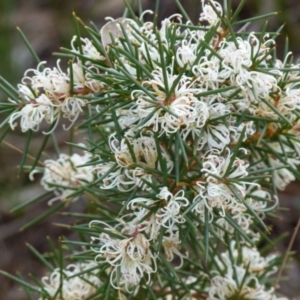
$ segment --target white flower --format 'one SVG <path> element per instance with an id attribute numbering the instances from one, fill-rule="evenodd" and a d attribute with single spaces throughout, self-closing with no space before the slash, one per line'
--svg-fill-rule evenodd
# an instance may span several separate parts
<path id="1" fill-rule="evenodd" d="M 201 170 L 206 176 L 208 181 L 216 182 L 220 178 L 227 178 L 230 182 L 230 179 L 240 179 L 246 177 L 248 174 L 247 169 L 249 166 L 249 164 L 246 164 L 245 161 L 236 157 L 235 157 L 233 161 L 229 148 L 226 147 L 227 153 L 226 157 L 219 155 L 211 154 L 206 157 Z M 233 183 L 240 191 L 244 189 L 237 186 L 239 184 Z M 245 183 L 240 184 L 244 186 L 249 183 L 243 182 Z M 232 163 L 230 168 L 228 170 L 230 163 Z"/>
<path id="2" fill-rule="evenodd" d="M 176 86 L 172 95 L 167 96 L 167 87 L 171 88 L 178 75 L 174 75 L 167 70 L 167 82 L 164 82 L 164 77 L 162 69 L 158 68 L 152 72 L 153 76 L 151 80 L 144 82 L 144 85 L 149 85 L 151 89 L 147 95 L 144 91 L 136 90 L 132 92 L 132 98 L 133 100 L 137 99 L 135 104 L 120 118 L 120 122 L 123 127 L 128 127 L 137 122 L 137 127 L 143 128 L 151 126 L 154 131 L 159 131 L 162 135 L 164 132 L 168 134 L 173 133 L 184 127 L 196 122 L 200 113 L 198 109 L 205 106 L 198 105 L 199 100 L 194 96 L 202 90 L 193 87 L 193 83 L 192 78 L 182 76 Z"/>
<path id="3" fill-rule="evenodd" d="M 231 156 L 230 151 L 227 147 L 227 157 L 212 154 L 208 155 L 203 163 L 203 167 L 201 170 L 206 181 L 197 181 L 194 187 L 198 194 L 194 199 L 194 203 L 198 203 L 194 206 L 193 210 L 199 213 L 203 213 L 202 203 L 203 201 L 209 211 L 211 221 L 213 218 L 212 209 L 216 207 L 221 209 L 220 215 L 224 217 L 225 215 L 225 211 L 229 209 L 236 211 L 239 201 L 231 190 L 228 185 L 230 185 L 244 198 L 246 194 L 246 188 L 249 184 L 254 186 L 257 184 L 248 182 L 241 180 L 248 175 L 247 169 L 249 165 L 242 160 L 236 157 L 232 163 L 230 170 L 227 170 L 232 159 Z M 231 181 L 232 178 L 235 181 Z"/>
<path id="4" fill-rule="evenodd" d="M 18 92 L 21 97 L 22 98 L 29 102 L 35 99 L 39 95 L 39 91 L 37 90 L 32 89 L 34 88 L 28 88 L 30 87 L 26 84 L 18 84 Z M 10 101 L 15 102 L 17 101 L 10 100 Z"/>
<path id="5" fill-rule="evenodd" d="M 273 300 L 273 289 L 265 290 L 264 286 L 259 284 L 259 280 L 253 276 L 247 276 L 246 269 L 239 267 L 234 267 L 234 272 L 232 268 L 228 267 L 228 270 L 225 276 L 216 276 L 211 279 L 211 287 L 209 288 L 207 300 L 220 300 L 229 299 L 232 297 L 241 297 L 241 299 L 258 300 Z M 236 273 L 237 280 L 234 278 Z"/>
<path id="6" fill-rule="evenodd" d="M 235 128 L 237 130 L 233 130 L 233 127 L 231 127 L 232 131 L 231 140 L 231 142 L 236 143 L 238 142 L 241 137 L 241 132 L 245 129 L 244 135 L 243 137 L 243 141 L 245 141 L 248 139 L 246 138 L 251 138 L 256 132 L 256 127 L 253 121 L 249 121 L 243 123 L 239 126 Z"/>
<path id="7" fill-rule="evenodd" d="M 64 117 L 68 119 L 72 122 L 70 126 L 69 125 L 69 129 L 77 119 L 79 115 L 83 110 L 83 107 L 86 105 L 87 101 L 87 100 L 76 97 L 68 97 L 62 102 L 61 106 L 61 110 L 63 113 L 63 117 Z"/>
<path id="8" fill-rule="evenodd" d="M 68 75 L 71 79 L 71 72 L 72 72 L 73 80 L 73 89 L 76 90 L 74 91 L 83 89 L 85 86 L 85 78 L 84 71 L 80 62 L 78 62 L 72 64 L 72 71 L 68 67 Z"/>
<path id="9" fill-rule="evenodd" d="M 283 166 L 283 163 L 279 160 L 270 156 L 269 158 L 269 162 L 272 167 L 278 167 L 282 166 L 282 168 L 273 171 L 273 180 L 277 188 L 282 191 L 286 188 L 287 185 L 296 179 L 294 175 L 290 170 Z M 291 166 L 299 165 L 300 163 L 299 159 L 294 159 L 288 158 L 287 161 Z"/>
<path id="10" fill-rule="evenodd" d="M 139 48 L 139 58 L 141 62 L 145 63 L 145 64 L 151 60 L 151 63 L 157 66 L 161 61 L 161 55 L 158 49 L 154 46 L 146 42 L 142 42 Z M 164 59 L 166 55 L 164 52 Z"/>
<path id="11" fill-rule="evenodd" d="M 259 67 L 267 68 L 266 58 L 270 47 L 267 45 L 271 45 L 275 43 L 272 39 L 267 40 L 262 44 L 254 34 L 249 34 L 248 39 L 244 40 L 238 37 L 236 40 L 237 48 L 235 43 L 224 40 L 220 44 L 220 49 L 217 53 L 223 58 L 222 63 L 222 68 L 219 74 L 219 78 L 225 80 L 230 80 L 232 85 L 241 88 L 241 94 L 245 97 L 239 101 L 243 102 L 237 105 L 240 107 L 249 108 L 252 102 L 255 103 L 261 102 L 260 97 L 265 99 L 269 97 L 270 92 L 277 90 L 280 90 L 278 86 L 276 77 L 280 76 L 281 72 L 277 70 L 270 72 L 275 74 L 268 74 L 251 69 L 252 65 L 257 61 L 259 61 Z"/>
<path id="12" fill-rule="evenodd" d="M 229 113 L 229 109 L 225 105 L 221 103 L 216 103 L 208 105 L 209 113 L 208 111 L 209 116 L 207 116 L 207 121 L 203 129 L 201 139 L 199 143 L 198 149 L 200 150 L 205 147 L 209 149 L 217 149 L 222 151 L 230 142 L 230 127 L 224 122 L 217 121 L 213 120 L 223 116 Z"/>
<path id="13" fill-rule="evenodd" d="M 98 177 L 102 178 L 104 184 L 100 187 L 107 189 L 117 186 L 118 189 L 122 191 L 127 191 L 132 189 L 137 186 L 142 188 L 144 190 L 149 190 L 152 188 L 146 182 L 152 183 L 152 175 L 151 171 L 146 171 L 143 166 L 154 170 L 156 169 L 161 170 L 160 162 L 157 163 L 157 157 L 158 157 L 155 140 L 152 136 L 141 135 L 135 139 L 132 135 L 133 133 L 128 132 L 125 138 L 119 142 L 116 137 L 115 133 L 110 136 L 109 141 L 110 148 L 114 155 L 116 162 L 106 162 L 103 164 L 98 164 L 96 168 Z M 167 151 L 162 146 L 160 151 L 163 158 L 165 159 L 168 172 L 170 172 L 173 168 L 173 164 Z"/>
<path id="14" fill-rule="evenodd" d="M 98 163 L 94 169 L 96 173 L 98 178 L 102 178 L 102 185 L 99 187 L 102 189 L 110 189 L 116 186 L 121 192 L 122 190 L 122 184 L 124 180 L 123 177 L 122 173 L 120 168 L 117 168 L 117 164 L 115 162 L 111 161 L 112 162 Z"/>
<path id="15" fill-rule="evenodd" d="M 201 129 L 207 125 L 206 123 L 209 118 L 209 109 L 206 103 L 204 102 L 199 101 L 195 103 L 196 114 L 195 114 L 193 122 L 190 123 L 186 125 L 186 127 L 181 130 L 181 136 L 182 134 L 184 141 L 185 139 L 186 141 L 190 134 L 191 134 L 192 140 L 194 141 L 199 137 L 200 137 L 202 132 L 204 131 Z M 203 138 L 202 142 L 204 146 L 204 141 L 205 137 L 204 137 Z M 203 136 L 206 134 L 204 133 L 203 132 Z"/>
<path id="16" fill-rule="evenodd" d="M 213 89 L 218 89 L 219 83 L 223 82 L 225 80 L 221 77 L 220 79 L 220 62 L 219 58 L 213 57 L 209 59 L 205 56 L 202 56 L 197 64 L 192 67 L 193 74 L 197 76 L 197 83 L 199 83 L 200 87 L 204 89 L 204 90 Z"/>
<path id="17" fill-rule="evenodd" d="M 235 203 L 235 205 L 230 207 L 226 213 L 231 217 L 232 221 L 236 223 L 236 224 L 252 242 L 257 242 L 260 238 L 260 233 L 254 231 L 251 227 L 254 218 L 252 214 L 248 213 L 245 205 L 240 203 Z M 225 233 L 233 234 L 236 230 L 226 219 L 226 218 L 221 215 L 214 218 L 214 223 L 211 225 L 214 229 L 217 234 L 218 238 L 223 239 Z M 244 237 L 241 237 L 242 242 L 246 244 L 249 242 L 245 241 Z M 251 207 L 257 214 L 261 211 L 255 211 L 255 209 Z M 204 214 L 201 219 L 204 220 Z"/>
<path id="18" fill-rule="evenodd" d="M 119 18 L 115 20 L 107 16 L 106 20 L 110 20 L 101 28 L 100 32 L 102 44 L 104 48 L 105 51 L 107 47 L 107 46 L 113 43 L 113 42 L 117 44 L 119 48 L 120 47 L 123 48 L 123 46 L 121 42 L 120 43 L 120 38 L 124 37 L 124 35 L 122 29 L 126 31 L 127 36 L 132 44 L 136 42 L 136 38 L 132 34 L 131 32 L 133 31 L 132 27 L 134 27 L 138 30 L 139 28 L 134 20 L 127 18 Z"/>
<path id="19" fill-rule="evenodd" d="M 41 94 L 40 96 L 26 104 L 22 107 L 20 111 L 17 111 L 10 115 L 9 122 L 12 129 L 14 129 L 16 125 L 15 122 L 16 119 L 21 118 L 20 125 L 23 132 L 24 132 L 30 129 L 34 131 L 39 130 L 40 123 L 44 120 L 49 123 L 52 124 L 54 121 L 59 119 L 59 108 L 57 108 L 45 94 Z"/>
<path id="20" fill-rule="evenodd" d="M 274 293 L 274 288 L 266 288 L 265 285 L 260 283 L 259 275 L 265 274 L 265 276 L 269 276 L 276 271 L 276 267 L 270 267 L 271 262 L 277 256 L 271 255 L 265 258 L 260 255 L 259 251 L 255 248 L 251 248 L 243 246 L 238 247 L 242 249 L 238 249 L 236 244 L 233 240 L 230 245 L 231 250 L 221 254 L 220 259 L 217 257 L 215 261 L 218 265 L 218 269 L 211 272 L 215 274 L 210 281 L 210 285 L 208 288 L 208 300 L 221 300 L 228 299 L 231 297 L 253 300 L 273 300 L 278 299 Z M 220 274 L 220 270 L 225 273 Z"/>
<path id="21" fill-rule="evenodd" d="M 210 149 L 216 148 L 217 149 L 223 150 L 230 142 L 230 132 L 227 126 L 223 123 L 212 125 L 214 124 L 208 124 L 205 129 L 206 129 L 205 135 L 204 135 L 202 143 L 204 145 L 207 143 Z"/>
<path id="22" fill-rule="evenodd" d="M 202 4 L 202 8 L 203 12 L 200 15 L 200 21 L 207 21 L 210 25 L 214 25 L 219 21 L 223 14 L 223 10 L 221 4 L 216 1 L 209 1 L 209 4 L 204 4 L 205 0 L 201 0 Z M 217 10 L 218 14 L 216 12 Z M 219 17 L 218 15 L 219 13 Z"/>
<path id="23" fill-rule="evenodd" d="M 110 237 L 109 233 L 101 233 L 99 237 L 92 237 L 93 242 L 98 243 L 92 249 L 94 252 L 98 253 L 94 260 L 100 263 L 105 262 L 111 265 L 112 269 L 110 275 L 110 282 L 113 287 L 117 289 L 124 285 L 126 290 L 128 291 L 140 282 L 141 278 L 145 275 L 147 276 L 147 283 L 150 283 L 150 274 L 156 272 L 156 258 L 152 253 L 150 249 L 150 244 L 144 234 L 136 232 L 129 238 L 122 238 L 122 234 L 115 229 L 100 221 L 91 221 L 90 227 L 98 223 L 106 226 L 105 230 L 119 235 L 121 238 Z M 118 272 L 120 272 L 120 278 Z"/>
<path id="24" fill-rule="evenodd" d="M 70 79 L 68 75 L 61 70 L 60 65 L 60 60 L 57 61 L 57 68 L 44 68 L 42 71 L 42 67 L 46 62 L 41 62 L 38 66 L 36 70 L 34 69 L 30 69 L 25 72 L 25 76 L 22 81 L 24 83 L 29 82 L 31 86 L 34 90 L 43 89 L 46 94 L 50 99 L 55 101 L 55 104 L 58 104 L 60 100 L 65 98 L 69 96 L 70 88 Z M 30 72 L 34 73 L 32 77 L 27 76 Z"/>
<path id="25" fill-rule="evenodd" d="M 85 57 L 92 60 L 101 61 L 105 60 L 106 58 L 102 55 L 99 52 L 93 44 L 91 40 L 87 38 L 80 38 L 82 48 L 82 52 Z M 73 36 L 72 40 L 71 41 L 71 47 L 74 52 L 78 54 L 80 54 L 80 51 L 76 48 L 75 43 L 78 38 L 77 36 Z"/>
<path id="26" fill-rule="evenodd" d="M 149 210 L 153 208 L 158 205 L 160 200 L 155 200 L 139 197 L 141 198 L 136 198 L 130 201 L 127 206 L 127 210 L 131 210 L 131 213 L 134 217 L 131 222 L 127 223 L 124 227 L 124 233 L 128 234 L 132 234 L 133 230 L 137 230 L 140 232 L 144 232 L 148 237 L 150 242 L 152 240 L 156 241 L 161 229 L 161 224 L 157 221 L 157 217 L 155 213 L 152 213 L 149 217 Z"/>
<path id="27" fill-rule="evenodd" d="M 53 160 L 49 159 L 44 162 L 45 166 L 44 172 L 43 176 L 41 180 L 41 185 L 48 191 L 54 191 L 56 197 L 49 201 L 49 204 L 59 199 L 62 201 L 68 201 L 67 197 L 70 195 L 78 188 L 88 182 L 92 182 L 94 175 L 92 171 L 92 166 L 88 166 L 80 167 L 90 161 L 91 155 L 88 151 L 82 156 L 76 153 L 71 156 L 64 154 L 60 154 L 58 160 Z M 33 170 L 30 174 L 30 179 L 33 180 L 33 174 L 40 172 L 37 170 Z M 78 196 L 73 198 L 69 199 L 70 201 L 74 201 L 78 199 Z"/>
<path id="28" fill-rule="evenodd" d="M 162 20 L 161 24 L 160 33 L 159 31 L 161 38 L 162 42 L 168 47 L 170 43 L 168 35 L 169 28 L 170 28 L 173 22 L 172 19 L 177 19 L 175 20 L 179 23 L 182 23 L 182 15 L 178 14 L 173 14 L 167 18 L 163 20 Z M 181 30 L 179 26 L 178 27 L 174 27 L 173 35 L 174 34 L 178 39 L 181 35 Z"/>
<path id="29" fill-rule="evenodd" d="M 211 209 L 209 209 L 210 219 L 214 221 L 211 226 L 212 226 L 220 239 L 223 239 L 225 232 L 232 234 L 237 230 L 226 220 L 225 216 L 228 215 L 244 233 L 246 235 L 254 242 L 259 240 L 260 234 L 254 231 L 251 227 L 254 221 L 254 217 L 248 210 L 244 203 L 234 202 L 225 206 L 223 203 L 223 210 L 217 216 L 213 215 Z M 266 209 L 266 202 L 262 201 L 253 200 L 252 198 L 247 198 L 244 200 L 251 209 L 253 211 L 260 217 L 264 217 L 264 211 L 270 210 L 276 206 L 276 204 L 272 207 Z M 196 211 L 203 222 L 205 219 L 204 210 L 204 206 L 208 207 L 203 200 L 196 205 L 195 213 Z M 243 242 L 247 242 L 242 238 Z"/>
<path id="30" fill-rule="evenodd" d="M 269 255 L 265 257 L 261 256 L 261 255 L 257 248 L 253 247 L 243 246 L 237 245 L 236 241 L 231 241 L 230 246 L 229 244 L 230 250 L 225 251 L 221 255 L 221 260 L 217 259 L 218 264 L 220 268 L 226 270 L 227 267 L 232 265 L 232 259 L 234 260 L 234 264 L 236 264 L 246 269 L 249 273 L 258 275 L 264 273 L 268 269 L 269 269 L 267 274 L 270 275 L 277 271 L 277 267 L 273 267 L 270 269 L 270 262 L 274 260 L 277 256 L 273 254 Z"/>
<path id="31" fill-rule="evenodd" d="M 295 176 L 289 168 L 294 169 L 296 170 L 300 163 L 300 158 L 297 156 L 295 156 L 295 151 L 287 145 L 280 146 L 282 145 L 278 142 L 270 143 L 270 146 L 277 154 L 283 156 L 281 157 L 286 157 L 286 164 L 290 166 L 288 168 L 284 166 L 284 162 L 280 161 L 275 155 L 268 155 L 268 162 L 271 167 L 278 167 L 282 166 L 282 168 L 277 169 L 273 171 L 273 181 L 276 187 L 280 190 L 284 190 L 287 185 L 291 182 L 295 180 Z"/>
<path id="32" fill-rule="evenodd" d="M 293 84 L 291 85 L 286 87 L 283 95 L 280 97 L 278 102 L 277 107 L 281 113 L 285 115 L 293 112 L 293 110 L 299 110 L 300 106 L 300 90 L 299 88 L 295 88 L 297 84 Z"/>
<path id="33" fill-rule="evenodd" d="M 183 264 L 183 259 L 187 257 L 187 253 L 186 255 L 182 254 L 179 250 L 181 241 L 180 242 L 179 236 L 179 232 L 177 231 L 176 230 L 175 234 L 171 231 L 166 231 L 169 232 L 169 235 L 164 235 L 163 237 L 162 244 L 166 258 L 169 261 L 173 261 L 174 257 L 174 256 L 179 257 L 180 261 L 179 265 L 175 268 L 180 268 Z"/>
<path id="34" fill-rule="evenodd" d="M 72 71 L 69 67 L 68 70 L 68 75 L 70 78 L 70 82 L 71 80 L 71 76 L 72 74 L 73 91 L 73 95 L 69 95 L 71 96 L 82 95 L 90 94 L 93 92 L 97 92 L 105 85 L 99 80 L 95 80 L 92 75 L 96 74 L 97 75 L 99 74 L 99 70 L 95 67 L 92 65 L 88 67 L 84 70 L 81 61 L 74 63 L 72 65 Z"/>
<path id="35" fill-rule="evenodd" d="M 188 41 L 184 39 L 182 42 L 181 47 L 178 48 L 176 52 L 176 60 L 181 68 L 187 65 L 187 70 L 189 70 L 193 64 L 197 56 L 196 57 L 196 53 L 198 46 L 198 44 L 191 43 L 191 41 Z"/>
<path id="36" fill-rule="evenodd" d="M 145 232 L 148 236 L 150 240 L 156 240 L 160 230 L 161 226 L 167 228 L 169 233 L 170 238 L 174 241 L 176 234 L 172 232 L 177 230 L 176 224 L 184 223 L 185 219 L 182 215 L 182 209 L 189 204 L 188 198 L 184 197 L 184 191 L 180 190 L 174 195 L 169 191 L 167 187 L 163 187 L 158 195 L 156 195 L 156 199 L 151 199 L 139 197 L 132 200 L 127 204 L 127 209 L 132 211 L 131 215 L 134 217 L 130 223 L 131 228 L 135 228 L 140 232 Z M 150 210 L 156 207 L 157 211 L 149 215 Z M 126 230 L 127 234 L 131 231 Z"/>
<path id="37" fill-rule="evenodd" d="M 157 196 L 157 198 L 165 201 L 166 202 L 163 208 L 159 209 L 158 213 L 156 213 L 157 221 L 158 223 L 167 228 L 174 228 L 175 224 L 180 223 L 184 223 L 185 221 L 184 217 L 182 216 L 181 211 L 182 208 L 187 206 L 189 203 L 188 199 L 184 196 L 184 191 L 180 190 L 174 195 L 170 192 L 169 192 L 167 187 L 163 187 L 160 192 Z"/>
<path id="38" fill-rule="evenodd" d="M 72 63 L 72 81 L 70 77 L 71 73 L 70 68 L 67 75 L 60 69 L 60 60 L 58 60 L 56 68 L 43 68 L 45 62 L 41 62 L 36 69 L 30 69 L 26 71 L 21 84 L 17 85 L 20 96 L 28 103 L 17 103 L 22 109 L 12 114 L 9 121 L 11 128 L 15 128 L 15 120 L 21 117 L 21 127 L 22 131 L 32 130 L 37 131 L 41 122 L 45 119 L 48 124 L 55 124 L 49 133 L 53 132 L 62 114 L 64 118 L 68 118 L 71 122 L 67 130 L 72 126 L 87 103 L 87 99 L 79 98 L 78 95 L 91 93 L 99 90 L 104 85 L 91 78 L 90 72 L 85 75 L 81 63 Z M 92 72 L 93 67 L 89 67 L 89 71 Z M 71 80 L 73 84 L 72 90 L 70 84 Z M 27 74 L 34 73 L 31 77 Z M 70 94 L 73 89 L 74 95 Z M 16 103 L 13 99 L 11 102 Z"/>
<path id="39" fill-rule="evenodd" d="M 96 270 L 92 270 L 98 265 L 92 261 L 87 263 L 83 263 L 71 264 L 67 266 L 65 270 L 56 269 L 52 272 L 50 276 L 46 276 L 42 278 L 42 282 L 44 286 L 43 291 L 47 292 L 48 298 L 46 299 L 57 300 L 63 299 L 68 300 L 82 300 L 87 299 L 95 294 L 97 288 L 101 285 L 101 281 L 96 274 Z"/>
<path id="40" fill-rule="evenodd" d="M 117 162 L 120 167 L 128 167 L 132 165 L 136 161 L 146 165 L 151 168 L 155 168 L 155 164 L 157 159 L 157 153 L 156 146 L 154 138 L 146 136 L 143 136 L 136 138 L 129 137 L 122 139 L 120 143 L 116 138 L 115 134 L 110 136 L 110 144 L 111 150 L 115 153 L 115 157 Z M 128 145 L 130 142 L 133 152 L 133 156 L 130 152 Z M 145 161 L 144 163 L 141 161 Z"/>

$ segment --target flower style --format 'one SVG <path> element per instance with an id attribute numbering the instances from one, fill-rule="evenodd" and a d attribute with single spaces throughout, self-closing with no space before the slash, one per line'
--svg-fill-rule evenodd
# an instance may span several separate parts
<path id="1" fill-rule="evenodd" d="M 46 299 L 57 300 L 63 299 L 70 300 L 82 300 L 87 299 L 95 294 L 96 290 L 101 286 L 101 282 L 97 275 L 96 276 L 97 270 L 96 271 L 97 264 L 94 262 L 90 262 L 86 263 L 69 264 L 64 270 L 56 269 L 48 276 L 42 277 L 42 282 L 44 286 L 42 289 L 43 293 L 47 293 L 48 298 Z M 41 300 L 46 298 L 40 298 Z"/>

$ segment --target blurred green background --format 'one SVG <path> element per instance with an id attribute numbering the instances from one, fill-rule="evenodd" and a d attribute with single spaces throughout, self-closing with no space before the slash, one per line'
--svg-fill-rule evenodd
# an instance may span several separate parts
<path id="1" fill-rule="evenodd" d="M 57 58 L 50 56 L 54 52 L 59 51 L 59 47 L 69 47 L 71 38 L 74 34 L 72 19 L 72 12 L 76 13 L 87 25 L 91 19 L 100 28 L 105 23 L 104 16 L 110 16 L 116 18 L 122 15 L 124 8 L 123 0 L 75 0 L 71 1 L 55 0 L 0 0 L 0 75 L 16 86 L 27 68 L 35 68 L 35 62 L 16 30 L 17 25 L 23 31 L 42 61 L 47 61 L 51 67 L 55 64 Z M 30 242 L 40 251 L 47 251 L 45 236 L 50 234 L 54 238 L 59 235 L 68 233 L 50 225 L 60 219 L 59 215 L 53 216 L 36 228 L 30 229 L 23 233 L 19 233 L 19 228 L 32 218 L 35 217 L 45 209 L 46 202 L 37 204 L 18 214 L 12 214 L 8 211 L 19 202 L 29 199 L 42 192 L 38 181 L 31 183 L 26 174 L 17 176 L 17 166 L 21 157 L 17 150 L 13 150 L 5 144 L 0 144 L 0 268 L 15 274 L 17 270 L 26 275 L 29 271 L 38 277 L 42 276 L 44 269 L 25 246 L 25 242 Z M 284 23 L 283 35 L 278 39 L 278 53 L 280 59 L 286 34 L 289 38 L 290 48 L 294 53 L 296 60 L 300 52 L 300 0 L 248 0 L 244 9 L 241 14 L 241 18 L 246 18 L 275 11 L 279 12 L 277 16 L 270 18 L 270 31 L 275 31 Z M 281 197 L 283 205 L 291 209 L 282 213 L 282 220 L 272 224 L 274 235 L 284 232 L 291 232 L 296 224 L 300 209 L 299 197 L 300 193 L 299 183 L 294 183 Z M 299 276 L 300 272 L 299 263 L 291 265 L 289 270 L 285 275 L 292 279 L 281 285 L 285 293 L 292 299 L 300 299 Z M 21 300 L 27 298 L 18 285 L 0 276 L 0 300 Z M 182 4 L 194 21 L 198 19 L 201 7 L 199 0 L 183 0 Z M 173 0 L 161 0 L 160 18 L 166 17 L 174 13 L 178 12 Z M 16 130 L 5 138 L 4 140 L 22 150 L 25 135 Z M 30 151 L 33 155 L 41 142 L 41 134 L 34 134 Z M 67 139 L 67 134 L 59 129 L 57 135 L 62 147 Z M 148 9 L 153 9 L 155 0 L 143 0 L 143 8 Z M 250 24 L 249 31 L 259 30 L 260 23 Z M 80 210 L 85 209 L 81 204 L 75 204 L 69 209 Z M 300 248 L 300 239 L 298 238 L 293 249 L 299 252 Z M 278 246 L 280 251 L 284 251 L 288 240 Z M 0 91 L 0 101 L 6 101 L 5 97 Z M 51 142 L 45 152 L 51 153 Z M 232 0 L 233 6 L 238 4 L 240 0 Z"/>

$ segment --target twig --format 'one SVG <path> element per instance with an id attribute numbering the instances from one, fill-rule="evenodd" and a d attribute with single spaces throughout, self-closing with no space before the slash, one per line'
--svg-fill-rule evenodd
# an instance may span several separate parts
<path id="1" fill-rule="evenodd" d="M 278 284 L 282 274 L 283 270 L 286 265 L 289 254 L 294 243 L 298 232 L 300 227 L 300 216 L 297 223 L 297 224 L 295 228 L 292 236 L 285 254 L 281 265 L 277 276 L 276 278 L 275 285 L 274 294 L 276 290 L 279 286 Z"/>
<path id="2" fill-rule="evenodd" d="M 4 144 L 10 148 L 20 153 L 21 154 L 23 154 L 23 151 L 20 149 L 16 147 L 8 142 L 7 142 L 4 140 L 2 140 L 3 145 Z M 26 154 L 27 157 L 34 161 L 36 158 L 33 156 L 29 154 Z M 44 163 L 40 161 L 37 162 L 41 165 L 44 166 Z"/>

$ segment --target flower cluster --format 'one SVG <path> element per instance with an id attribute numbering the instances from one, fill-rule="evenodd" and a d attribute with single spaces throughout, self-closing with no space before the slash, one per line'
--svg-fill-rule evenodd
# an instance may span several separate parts
<path id="1" fill-rule="evenodd" d="M 87 100 L 81 97 L 83 95 L 90 95 L 100 90 L 101 86 L 100 82 L 95 80 L 90 77 L 90 73 L 83 67 L 80 61 L 72 64 L 66 73 L 61 70 L 60 63 L 59 59 L 55 68 L 45 68 L 45 62 L 41 62 L 36 69 L 26 70 L 22 83 L 18 85 L 18 90 L 21 100 L 10 100 L 21 108 L 10 116 L 9 123 L 12 129 L 15 129 L 17 119 L 21 118 L 20 124 L 23 132 L 30 130 L 37 131 L 43 120 L 52 125 L 52 128 L 49 133 L 54 130 L 61 116 L 71 121 L 69 128 L 73 125 L 85 106 L 88 104 Z M 86 46 L 87 56 L 90 56 L 90 52 L 96 51 L 91 45 L 90 41 L 86 40 Z"/>
<path id="2" fill-rule="evenodd" d="M 260 277 L 261 275 L 268 276 L 277 271 L 275 267 L 270 267 L 276 256 L 272 255 L 265 258 L 261 256 L 257 249 L 253 248 L 242 247 L 238 251 L 234 241 L 230 245 L 230 250 L 223 253 L 221 255 L 217 262 L 219 266 L 219 271 L 215 270 L 211 279 L 210 280 L 210 285 L 208 288 L 208 300 L 219 300 L 235 298 L 243 299 L 270 300 L 287 300 L 287 298 L 281 297 L 277 297 L 274 293 L 274 288 L 267 289 L 261 282 Z"/>
<path id="3" fill-rule="evenodd" d="M 116 187 L 121 191 L 127 191 L 131 190 L 137 186 L 144 190 L 149 190 L 149 187 L 147 183 L 152 184 L 153 178 L 151 171 L 147 171 L 144 167 L 154 170 L 156 169 L 161 170 L 161 166 L 157 162 L 158 155 L 155 140 L 153 137 L 145 135 L 140 135 L 140 137 L 133 137 L 132 133 L 125 135 L 127 136 L 120 141 L 116 138 L 116 133 L 109 136 L 109 146 L 114 156 L 114 160 L 108 162 L 106 161 L 97 165 L 95 169 L 98 178 L 102 178 L 103 183 L 99 188 L 106 189 L 110 189 Z M 163 147 L 160 147 L 161 154 L 166 160 L 168 173 L 172 170 L 174 165 L 167 152 Z"/>
<path id="4" fill-rule="evenodd" d="M 271 195 L 266 191 L 262 190 L 259 184 L 249 181 L 244 181 L 248 175 L 247 169 L 249 166 L 245 161 L 236 157 L 233 161 L 229 149 L 227 149 L 227 157 L 223 157 L 218 155 L 209 155 L 204 162 L 201 170 L 203 179 L 195 182 L 194 188 L 198 193 L 193 200 L 194 204 L 193 211 L 198 214 L 203 221 L 205 220 L 205 211 L 207 209 L 210 221 L 216 218 L 216 229 L 221 237 L 224 235 L 224 228 L 229 232 L 233 233 L 234 229 L 226 219 L 226 215 L 233 218 L 237 225 L 244 230 L 249 237 L 256 239 L 260 236 L 251 230 L 251 226 L 253 219 L 249 213 L 249 209 L 262 216 L 264 215 L 264 211 L 268 210 L 268 201 L 271 202 Z M 265 201 L 253 200 L 252 195 L 259 195 Z M 213 212 L 217 210 L 217 215 Z"/>
<path id="5" fill-rule="evenodd" d="M 70 156 L 65 154 L 60 154 L 58 159 L 56 160 L 49 159 L 44 162 L 44 170 L 43 176 L 41 180 L 41 184 L 45 190 L 49 191 L 53 191 L 56 196 L 49 201 L 49 205 L 50 204 L 57 200 L 66 201 L 75 201 L 79 198 L 77 196 L 69 198 L 77 189 L 84 185 L 93 181 L 94 180 L 93 167 L 88 165 L 84 166 L 92 159 L 91 153 L 87 152 L 84 155 L 74 154 Z M 33 179 L 33 175 L 40 171 L 36 169 L 29 174 L 32 181 Z"/>
<path id="6" fill-rule="evenodd" d="M 92 248 L 97 253 L 96 262 L 107 263 L 112 267 L 110 278 L 111 285 L 117 288 L 124 286 L 127 291 L 138 284 L 143 276 L 147 273 L 147 282 L 150 282 L 150 274 L 157 272 L 157 260 L 160 251 L 153 252 L 150 247 L 154 245 L 158 246 L 159 235 L 164 232 L 161 244 L 165 256 L 168 261 L 172 261 L 174 256 L 179 257 L 181 261 L 180 266 L 182 265 L 184 256 L 180 251 L 180 242 L 177 224 L 181 224 L 185 222 L 182 211 L 188 204 L 188 199 L 184 197 L 184 191 L 178 191 L 174 196 L 165 186 L 156 197 L 155 199 L 141 198 L 136 198 L 130 201 L 127 207 L 132 213 L 125 215 L 114 228 L 100 221 L 92 221 L 89 226 L 103 225 L 102 232 L 99 237 L 92 237 L 93 243 L 97 245 Z M 147 218 L 153 209 L 156 213 Z M 118 281 L 118 269 L 121 275 Z M 116 229 L 121 227 L 121 230 Z"/>
<path id="7" fill-rule="evenodd" d="M 92 242 L 98 242 L 100 246 L 99 248 L 93 248 L 96 253 L 100 253 L 95 258 L 97 262 L 105 262 L 112 266 L 112 270 L 110 273 L 110 282 L 113 287 L 118 288 L 119 285 L 125 285 L 126 290 L 129 291 L 132 287 L 136 286 L 144 275 L 144 273 L 148 275 L 147 283 L 150 283 L 150 274 L 156 272 L 156 267 L 152 267 L 152 263 L 155 263 L 155 258 L 151 251 L 149 242 L 143 234 L 137 233 L 134 237 L 126 238 L 111 238 L 109 234 L 101 233 L 99 238 L 93 237 Z M 110 227 L 105 227 L 105 231 L 111 231 L 115 234 L 119 233 Z M 119 271 L 121 275 L 117 275 Z"/>
<path id="8" fill-rule="evenodd" d="M 42 293 L 47 295 L 47 299 L 60 300 L 58 299 L 73 300 L 84 300 L 95 294 L 95 291 L 100 287 L 101 283 L 95 271 L 95 267 L 98 265 L 94 262 L 89 262 L 87 263 L 83 263 L 71 264 L 66 267 L 66 269 L 62 270 L 59 268 L 55 269 L 50 275 L 42 278 L 43 287 L 42 289 Z"/>

